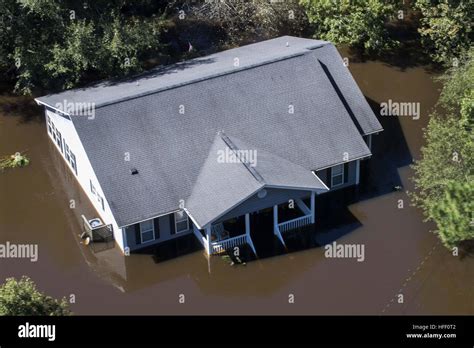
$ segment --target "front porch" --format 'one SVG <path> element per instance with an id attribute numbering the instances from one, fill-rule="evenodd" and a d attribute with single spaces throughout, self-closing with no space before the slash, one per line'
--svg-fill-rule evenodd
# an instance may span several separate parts
<path id="1" fill-rule="evenodd" d="M 266 208 L 236 216 L 220 221 L 211 224 L 204 229 L 200 230 L 193 224 L 193 231 L 198 241 L 202 244 L 208 255 L 220 254 L 239 246 L 247 245 L 251 248 L 254 254 L 258 256 L 258 251 L 251 236 L 263 231 L 261 224 L 256 224 L 255 221 L 259 216 L 271 214 L 271 223 L 266 225 L 281 244 L 286 249 L 285 237 L 289 232 L 311 224 L 315 224 L 315 193 L 311 192 L 309 199 L 309 208 L 302 198 L 297 198 L 288 202 L 273 205 Z"/>

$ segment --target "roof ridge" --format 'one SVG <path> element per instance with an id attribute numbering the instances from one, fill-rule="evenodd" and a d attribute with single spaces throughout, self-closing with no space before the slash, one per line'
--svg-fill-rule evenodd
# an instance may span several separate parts
<path id="1" fill-rule="evenodd" d="M 95 105 L 96 109 L 123 102 L 130 100 L 135 99 L 178 88 L 220 77 L 247 70 L 278 62 L 285 60 L 294 58 L 300 56 L 304 55 L 308 52 L 297 52 L 287 56 L 279 57 L 269 60 L 257 63 L 246 65 L 248 66 L 237 68 L 237 67 L 221 72 L 208 75 L 203 77 L 197 78 L 192 79 L 188 81 L 174 84 L 164 87 L 158 88 L 154 90 L 139 93 L 116 99 L 112 101 L 105 102 Z M 316 46 L 310 50 L 317 48 Z M 203 56 L 202 58 L 207 56 Z"/>
<path id="2" fill-rule="evenodd" d="M 256 180 L 260 183 L 262 184 L 266 184 L 264 179 L 260 173 L 252 166 L 241 158 L 238 147 L 234 144 L 226 134 L 221 130 L 218 134 L 224 142 L 229 148 L 236 156 L 239 160 Z"/>

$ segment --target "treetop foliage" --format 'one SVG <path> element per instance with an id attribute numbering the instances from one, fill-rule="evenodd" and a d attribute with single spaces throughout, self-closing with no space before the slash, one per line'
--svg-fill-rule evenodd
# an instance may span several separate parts
<path id="1" fill-rule="evenodd" d="M 473 213 L 472 204 L 474 200 L 474 134 L 472 130 L 474 102 L 473 94 L 474 74 L 474 56 L 471 52 L 461 66 L 449 69 L 443 78 L 445 83 L 438 104 L 438 109 L 442 109 L 443 115 L 437 112 L 432 115 L 425 133 L 426 145 L 422 147 L 422 158 L 414 164 L 415 175 L 414 180 L 417 191 L 412 195 L 416 205 L 422 209 L 427 219 L 435 222 L 437 226 L 437 232 L 444 244 L 449 247 L 453 247 L 466 240 L 474 239 Z"/>
<path id="2" fill-rule="evenodd" d="M 19 280 L 12 278 L 8 278 L 4 284 L 0 286 L 0 315 L 19 316 L 31 316 L 35 315 L 48 316 L 55 316 L 70 315 L 71 313 L 65 299 L 57 300 L 38 291 L 34 282 L 29 277 L 23 277 Z"/>

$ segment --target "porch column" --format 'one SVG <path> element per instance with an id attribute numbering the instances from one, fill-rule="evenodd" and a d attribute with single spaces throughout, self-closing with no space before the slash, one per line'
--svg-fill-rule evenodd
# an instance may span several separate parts
<path id="1" fill-rule="evenodd" d="M 356 163 L 356 177 L 355 182 L 356 180 L 356 185 L 358 185 L 360 181 L 360 160 L 357 160 Z"/>
<path id="2" fill-rule="evenodd" d="M 254 246 L 253 242 L 250 235 L 250 218 L 249 213 L 246 213 L 245 216 L 245 224 L 246 238 L 247 242 L 250 246 L 256 256 L 257 256 L 256 250 Z"/>
<path id="3" fill-rule="evenodd" d="M 315 193 L 313 190 L 311 193 L 310 210 L 311 208 L 311 223 L 314 224 L 315 222 Z"/>
<path id="4" fill-rule="evenodd" d="M 273 210 L 273 218 L 274 222 L 273 220 L 274 226 L 273 225 L 274 235 L 276 230 L 276 229 L 278 225 L 278 205 L 274 205 Z"/>
<path id="5" fill-rule="evenodd" d="M 210 255 L 212 254 L 211 245 L 211 226 L 207 226 L 209 227 L 206 227 L 206 235 L 207 251 L 208 255 Z"/>
<path id="6" fill-rule="evenodd" d="M 250 222 L 249 213 L 246 213 L 245 216 L 245 229 L 247 237 L 251 236 L 250 235 Z"/>

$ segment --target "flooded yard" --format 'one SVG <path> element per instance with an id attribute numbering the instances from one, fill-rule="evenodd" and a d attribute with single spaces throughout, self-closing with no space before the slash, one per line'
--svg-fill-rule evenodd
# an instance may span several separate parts
<path id="1" fill-rule="evenodd" d="M 206 258 L 201 250 L 157 264 L 150 255 L 122 256 L 117 248 L 94 252 L 91 248 L 80 243 L 81 215 L 96 216 L 85 195 L 48 139 L 43 118 L 39 114 L 23 115 L 11 105 L 22 101 L 14 97 L 0 97 L 0 155 L 26 151 L 32 162 L 28 167 L 6 171 L 0 174 L 0 242 L 38 244 L 39 258 L 37 262 L 21 259 L 0 259 L 0 279 L 29 275 L 41 290 L 55 297 L 75 295 L 71 308 L 75 314 L 426 314 L 474 314 L 474 259 L 467 257 L 461 260 L 444 248 L 430 231 L 434 227 L 424 222 L 420 211 L 410 206 L 406 191 L 412 190 L 410 162 L 419 157 L 422 143 L 422 128 L 427 125 L 428 114 L 438 98 L 440 85 L 432 80 L 433 75 L 423 67 L 399 68 L 375 61 L 360 63 L 350 62 L 349 68 L 367 98 L 375 106 L 388 100 L 421 103 L 421 117 L 417 120 L 407 117 L 385 117 L 380 119 L 385 131 L 373 139 L 374 155 L 362 176 L 362 188 L 358 202 L 347 207 L 355 222 L 348 226 L 337 242 L 365 245 L 365 258 L 363 262 L 352 259 L 326 258 L 322 247 L 256 260 L 245 265 L 231 266 L 220 257 Z M 394 191 L 393 186 L 403 186 L 402 191 Z"/>

